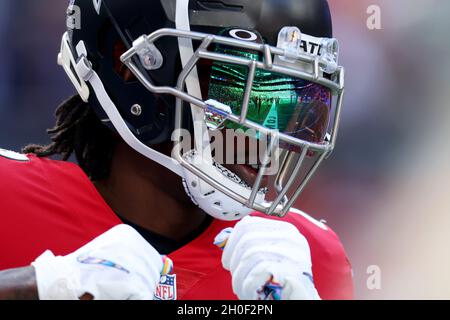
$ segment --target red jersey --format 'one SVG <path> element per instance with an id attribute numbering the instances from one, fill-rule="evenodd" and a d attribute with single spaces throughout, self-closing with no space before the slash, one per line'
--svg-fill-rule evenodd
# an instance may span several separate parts
<path id="1" fill-rule="evenodd" d="M 1 198 L 0 221 L 0 270 L 27 266 L 46 250 L 50 250 L 56 255 L 66 255 L 76 250 L 121 222 L 119 218 L 106 203 L 83 171 L 75 164 L 30 156 L 26 157 L 0 151 L 0 194 Z M 215 236 L 226 227 L 231 227 L 237 222 L 227 222 L 214 220 L 208 228 L 193 241 L 169 255 L 175 266 L 173 274 L 163 278 L 155 297 L 161 299 L 181 299 L 192 300 L 201 299 L 228 300 L 237 299 L 232 290 L 231 274 L 222 267 L 221 260 L 222 251 L 213 244 Z M 309 242 L 312 258 L 313 274 L 316 287 L 322 299 L 353 299 L 353 284 L 350 264 L 340 241 L 334 232 L 325 225 L 294 209 L 283 220 L 294 224 Z M 268 217 L 258 213 L 258 216 Z"/>

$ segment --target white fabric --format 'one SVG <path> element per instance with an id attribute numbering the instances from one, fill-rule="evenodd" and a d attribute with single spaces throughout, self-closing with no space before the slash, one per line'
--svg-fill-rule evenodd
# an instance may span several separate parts
<path id="1" fill-rule="evenodd" d="M 56 257 L 48 250 L 32 264 L 36 271 L 36 278 L 40 300 L 76 300 L 86 294 L 92 295 L 95 300 L 149 300 L 153 299 L 156 288 L 160 280 L 163 263 L 161 255 L 132 228 L 125 225 L 119 225 L 95 239 L 75 252 L 63 257 Z M 116 267 L 107 266 L 102 264 L 81 262 L 87 258 L 93 258 L 111 262 L 117 265 Z"/>
<path id="2" fill-rule="evenodd" d="M 320 299 L 312 281 L 312 265 L 309 245 L 306 239 L 297 229 L 294 225 L 286 222 L 248 216 L 237 223 L 228 239 L 222 258 L 223 267 L 231 272 L 233 289 L 236 295 L 243 300 L 254 300 L 259 297 L 258 292 L 267 282 L 273 276 L 274 281 L 280 284 L 283 288 L 281 298 L 285 300 L 313 300 Z"/>

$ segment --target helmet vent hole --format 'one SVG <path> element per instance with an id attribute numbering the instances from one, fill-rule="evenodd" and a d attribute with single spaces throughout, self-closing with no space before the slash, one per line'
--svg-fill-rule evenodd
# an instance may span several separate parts
<path id="1" fill-rule="evenodd" d="M 128 67 L 124 64 L 122 62 L 120 59 L 121 55 L 127 51 L 127 48 L 124 43 L 120 40 L 116 41 L 116 42 L 114 46 L 113 56 L 114 66 L 114 70 L 119 77 L 126 83 L 130 83 L 138 81 L 137 79 Z"/>
<path id="2" fill-rule="evenodd" d="M 219 201 L 215 202 L 214 201 L 214 205 L 215 205 L 219 207 L 221 207 L 221 202 Z"/>
<path id="3" fill-rule="evenodd" d="M 215 190 L 212 190 L 204 194 L 204 197 L 207 197 L 215 193 Z"/>
<path id="4" fill-rule="evenodd" d="M 109 19 L 99 28 L 98 34 L 97 43 L 99 50 L 99 54 L 103 57 L 107 56 L 108 48 L 108 35 L 110 35 L 115 31 L 113 25 Z"/>

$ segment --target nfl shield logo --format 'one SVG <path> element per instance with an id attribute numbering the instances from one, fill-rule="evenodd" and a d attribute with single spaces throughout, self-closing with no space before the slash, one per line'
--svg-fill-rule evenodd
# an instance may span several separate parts
<path id="1" fill-rule="evenodd" d="M 156 300 L 176 300 L 177 298 L 176 281 L 176 275 L 165 275 L 167 276 L 162 276 L 159 285 L 156 290 L 155 297 Z"/>

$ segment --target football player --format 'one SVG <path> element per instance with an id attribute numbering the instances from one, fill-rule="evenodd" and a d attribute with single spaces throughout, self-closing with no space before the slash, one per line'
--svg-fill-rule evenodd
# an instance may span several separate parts
<path id="1" fill-rule="evenodd" d="M 341 243 L 332 230 L 292 206 L 322 161 L 331 153 L 335 144 L 344 89 L 343 68 L 338 65 L 338 45 L 332 34 L 330 11 L 326 0 L 151 0 L 72 0 L 67 11 L 67 31 L 63 36 L 58 61 L 78 92 L 58 108 L 56 126 L 49 131 L 53 142 L 48 146 L 29 145 L 22 154 L 0 150 L 0 191 L 1 195 L 0 256 L 0 298 L 62 299 L 350 299 L 353 295 L 351 268 Z M 79 165 L 67 161 L 73 153 Z M 228 146 L 243 137 L 244 144 Z M 50 160 L 51 156 L 62 156 L 62 161 Z M 257 141 L 257 148 L 252 151 L 250 145 Z"/>

